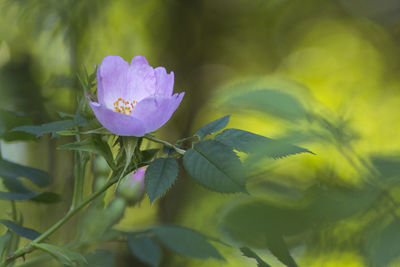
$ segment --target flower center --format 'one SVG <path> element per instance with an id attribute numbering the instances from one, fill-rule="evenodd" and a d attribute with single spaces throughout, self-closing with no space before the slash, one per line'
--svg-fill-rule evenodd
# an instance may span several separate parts
<path id="1" fill-rule="evenodd" d="M 131 115 L 132 111 L 136 105 L 138 101 L 132 100 L 132 102 L 126 101 L 124 99 L 120 98 L 118 98 L 118 100 L 114 102 L 114 111 L 117 112 L 122 113 L 127 115 Z"/>

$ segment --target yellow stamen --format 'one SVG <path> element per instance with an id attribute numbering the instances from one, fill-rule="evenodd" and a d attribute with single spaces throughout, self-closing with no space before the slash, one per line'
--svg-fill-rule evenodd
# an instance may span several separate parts
<path id="1" fill-rule="evenodd" d="M 133 112 L 132 111 L 138 102 L 134 100 L 131 102 L 123 100 L 125 99 L 119 98 L 113 103 L 114 107 L 114 111 L 128 115 L 129 115 Z M 122 102 L 120 107 L 120 101 Z"/>

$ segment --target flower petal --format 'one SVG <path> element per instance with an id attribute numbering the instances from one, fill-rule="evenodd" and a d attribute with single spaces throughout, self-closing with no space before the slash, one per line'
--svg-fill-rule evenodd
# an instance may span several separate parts
<path id="1" fill-rule="evenodd" d="M 132 112 L 132 116 L 142 121 L 145 127 L 147 133 L 151 132 L 156 130 L 162 126 L 168 121 L 179 105 L 183 99 L 184 93 L 175 94 L 168 98 L 160 97 L 152 97 L 146 98 L 139 102 L 133 110 Z"/>
<path id="2" fill-rule="evenodd" d="M 134 57 L 133 57 L 130 65 L 133 66 L 149 65 L 147 60 L 144 56 L 138 55 Z"/>
<path id="3" fill-rule="evenodd" d="M 163 67 L 158 67 L 153 71 L 155 72 L 156 82 L 156 96 L 160 96 L 169 97 L 172 95 L 174 83 L 174 73 L 171 71 L 168 75 L 165 68 Z"/>
<path id="4" fill-rule="evenodd" d="M 153 67 L 149 66 L 147 61 L 144 56 L 135 56 L 132 60 L 127 76 L 127 90 L 124 95 L 127 101 L 140 101 L 145 98 L 150 96 L 154 96 L 156 88 L 156 79 Z"/>
<path id="5" fill-rule="evenodd" d="M 113 103 L 120 97 L 124 98 L 124 94 L 122 94 L 126 91 L 127 79 L 127 73 L 129 69 L 129 65 L 124 59 L 119 56 L 110 55 L 104 58 L 101 64 L 98 69 L 97 74 L 97 94 L 99 103 L 106 106 L 107 108 L 112 109 L 113 107 Z"/>
<path id="6" fill-rule="evenodd" d="M 135 136 L 139 137 L 145 135 L 145 128 L 143 123 L 140 119 L 127 115 L 121 113 L 115 112 L 100 104 L 95 102 L 89 102 L 89 103 L 96 117 L 101 124 L 108 130 L 115 134 L 122 136 Z"/>

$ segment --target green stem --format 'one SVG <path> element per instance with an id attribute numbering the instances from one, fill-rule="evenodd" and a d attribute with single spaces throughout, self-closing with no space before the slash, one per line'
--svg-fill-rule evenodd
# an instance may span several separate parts
<path id="1" fill-rule="evenodd" d="M 24 247 L 20 248 L 13 253 L 4 261 L 0 263 L 0 267 L 5 267 L 19 257 L 23 256 L 28 253 L 32 252 L 35 248 L 33 244 L 42 242 L 63 225 L 72 217 L 79 211 L 93 200 L 99 196 L 103 193 L 114 184 L 119 180 L 115 179 L 120 175 L 114 173 L 107 184 L 105 184 L 102 188 L 95 192 L 90 195 L 73 209 L 72 209 L 61 219 L 46 231 L 34 240 Z"/>
<path id="2" fill-rule="evenodd" d="M 81 155 L 79 151 L 76 151 L 74 154 L 75 158 L 74 175 L 74 185 L 73 192 L 72 203 L 70 208 L 73 209 L 81 202 L 82 193 L 81 195 L 82 190 L 79 189 L 81 182 L 80 174 L 81 164 Z"/>
<path id="3" fill-rule="evenodd" d="M 183 156 L 186 151 L 175 146 L 166 141 L 162 140 L 159 139 L 155 137 L 148 134 L 147 134 L 143 137 L 154 142 L 160 143 L 168 147 L 172 148 L 177 152 Z"/>
<path id="4" fill-rule="evenodd" d="M 200 141 L 200 138 L 196 135 L 192 135 L 194 136 L 191 136 L 181 139 L 176 142 L 177 144 L 181 144 L 186 141 L 191 141 L 189 140 L 198 139 L 196 140 Z"/>
<path id="5" fill-rule="evenodd" d="M 84 154 L 86 153 L 81 151 L 77 151 L 74 153 L 76 163 L 74 167 L 74 188 L 72 201 L 71 208 L 69 209 L 74 209 L 82 200 L 83 195 L 84 179 L 86 168 L 87 163 L 89 159 L 87 154 Z M 81 141 L 80 136 L 78 133 L 76 136 L 76 141 Z M 78 128 L 75 129 L 78 131 Z"/>

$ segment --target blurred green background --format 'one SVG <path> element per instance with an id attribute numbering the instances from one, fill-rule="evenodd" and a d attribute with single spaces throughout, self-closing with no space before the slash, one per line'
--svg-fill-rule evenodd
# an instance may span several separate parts
<path id="1" fill-rule="evenodd" d="M 164 66 L 175 73 L 175 92 L 186 91 L 183 102 L 167 125 L 157 132 L 158 137 L 171 141 L 191 135 L 202 125 L 227 114 L 232 114 L 229 126 L 284 140 L 308 148 L 317 155 L 301 154 L 277 160 L 265 159 L 255 162 L 244 159 L 248 172 L 248 189 L 252 196 L 223 195 L 205 190 L 189 179 L 183 169 L 173 189 L 151 207 L 147 198 L 137 207 L 129 208 L 116 228 L 129 229 L 159 222 L 184 225 L 212 236 L 241 241 L 256 248 L 258 254 L 273 266 L 284 266 L 264 247 L 255 246 L 259 232 L 241 220 L 231 210 L 246 204 L 250 221 L 259 222 L 264 228 L 277 227 L 282 233 L 297 263 L 301 266 L 400 266 L 399 185 L 400 114 L 400 2 L 396 0 L 377 1 L 373 0 L 222 0 L 218 1 L 182 0 L 129 0 L 107 1 L 103 0 L 11 1 L 0 0 L 0 109 L 24 113 L 36 124 L 57 120 L 56 110 L 71 113 L 75 110 L 77 91 L 81 90 L 76 74 L 85 67 L 90 73 L 105 55 L 119 55 L 129 62 L 134 55 L 144 55 L 152 66 Z M 51 190 L 61 194 L 65 201 L 51 206 L 28 202 L 16 203 L 24 217 L 24 224 L 43 232 L 66 212 L 70 202 L 73 183 L 73 154 L 55 149 L 66 141 L 44 137 L 37 142 L 2 142 L 2 156 L 19 163 L 47 170 L 52 178 Z M 240 251 L 217 244 L 227 262 L 192 260 L 166 252 L 161 266 L 255 266 L 255 261 L 241 256 Z M 257 98 L 243 99 L 238 94 L 257 89 L 273 89 L 292 96 L 300 103 L 305 114 L 284 113 L 292 106 L 277 106 L 274 110 L 251 104 Z M 109 242 L 99 245 L 114 252 L 117 266 L 141 266 L 124 244 Z M 72 239 L 79 222 L 77 217 L 51 238 L 54 243 L 63 244 Z M 245 237 L 219 231 L 220 226 L 231 223 L 243 228 Z M 8 202 L 1 201 L 2 218 L 9 216 L 11 208 Z M 253 203 L 259 203 L 260 212 L 251 213 Z M 90 177 L 97 176 L 93 167 Z M 276 222 L 269 225 L 272 217 Z"/>

